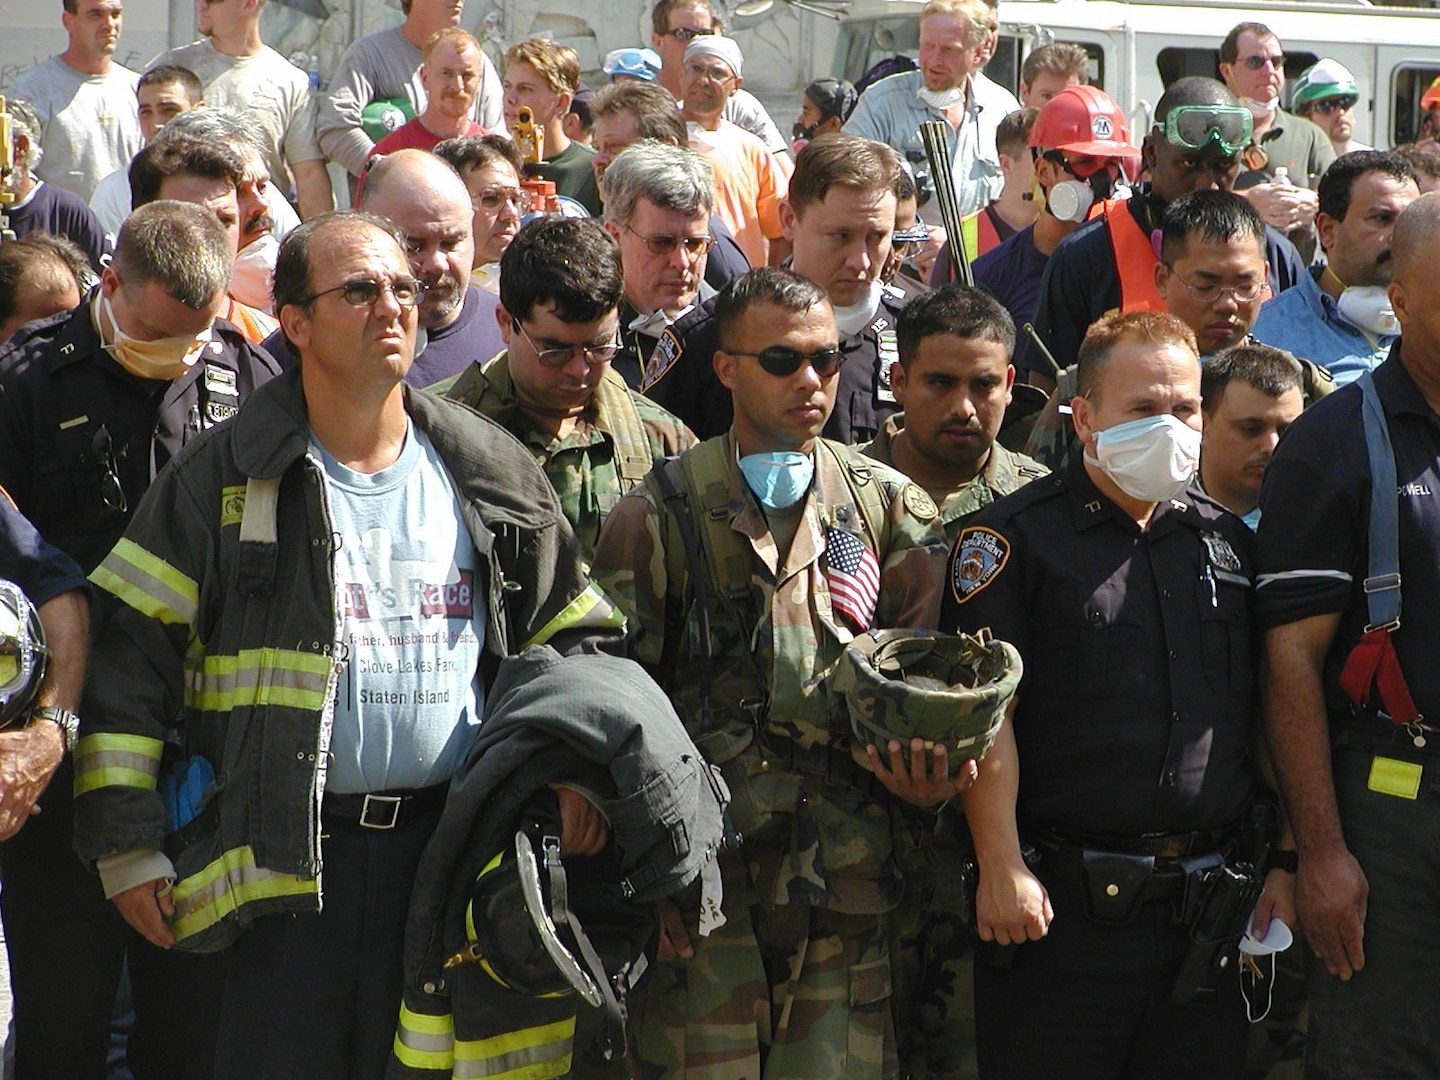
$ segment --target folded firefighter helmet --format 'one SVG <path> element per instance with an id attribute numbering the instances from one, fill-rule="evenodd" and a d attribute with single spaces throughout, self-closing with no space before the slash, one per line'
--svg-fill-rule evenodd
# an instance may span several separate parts
<path id="1" fill-rule="evenodd" d="M 49 656 L 43 629 L 35 607 L 21 589 L 11 581 L 0 578 L 0 727 L 8 726 L 26 717 L 35 701 L 44 678 Z"/>
<path id="2" fill-rule="evenodd" d="M 891 739 L 907 746 L 914 737 L 946 746 L 952 773 L 967 759 L 981 759 L 993 743 L 1022 673 L 1021 657 L 1011 644 L 991 638 L 987 629 L 976 635 L 944 635 L 928 630 L 893 629 L 872 631 L 855 639 L 843 652 L 836 674 L 836 690 L 845 696 L 853 735 L 858 749 L 871 744 L 883 751 Z"/>

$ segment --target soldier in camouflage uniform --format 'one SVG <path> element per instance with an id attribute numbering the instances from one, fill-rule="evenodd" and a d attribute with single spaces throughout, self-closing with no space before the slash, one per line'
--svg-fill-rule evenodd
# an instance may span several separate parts
<path id="1" fill-rule="evenodd" d="M 676 417 L 632 391 L 609 366 L 616 344 L 622 285 L 619 249 L 603 227 L 593 220 L 554 218 L 535 223 L 520 232 L 502 257 L 499 317 L 507 349 L 488 361 L 474 363 L 451 382 L 434 388 L 490 417 L 522 441 L 544 469 L 575 532 L 588 564 L 606 517 L 626 492 L 642 481 L 656 460 L 677 454 L 695 443 L 694 435 Z"/>
<path id="2" fill-rule="evenodd" d="M 634 1013 L 641 1073 L 648 1077 L 891 1077 L 898 1071 L 889 999 L 888 917 L 904 887 L 893 853 L 892 803 L 939 804 L 967 786 L 975 768 L 968 761 L 952 775 L 944 749 L 889 742 L 887 757 L 852 745 L 848 717 L 829 677 L 846 644 L 869 627 L 930 626 L 935 616 L 943 543 L 932 498 L 892 470 L 818 436 L 834 404 L 841 354 L 831 307 L 817 285 L 788 271 L 765 267 L 738 277 L 719 295 L 717 373 L 734 397 L 732 429 L 659 467 L 615 509 L 597 547 L 593 574 L 628 615 L 631 651 L 670 693 L 698 746 L 723 770 L 732 792 L 732 823 L 744 839 L 721 854 L 725 902 L 718 911 L 696 903 L 663 913 L 662 959 Z"/>
<path id="3" fill-rule="evenodd" d="M 1048 472 L 1034 460 L 1006 449 L 996 441 L 1016 377 L 1011 361 L 1015 343 L 1014 325 L 1006 309 L 985 290 L 953 283 L 909 303 L 896 324 L 900 359 L 892 372 L 892 386 L 904 412 L 888 419 L 880 435 L 862 452 L 898 469 L 923 486 L 940 505 L 947 541 L 951 546 L 966 521 L 983 507 Z M 919 823 L 911 815 L 897 815 L 897 848 L 907 879 L 907 891 L 891 922 L 893 1000 L 902 1062 L 912 1077 L 974 1078 L 974 1017 L 965 905 L 960 884 L 963 826 L 957 807 L 947 807 L 933 822 Z"/>

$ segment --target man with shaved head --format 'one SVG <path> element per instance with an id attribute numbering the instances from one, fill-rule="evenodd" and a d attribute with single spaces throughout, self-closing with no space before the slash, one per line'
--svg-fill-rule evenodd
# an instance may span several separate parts
<path id="1" fill-rule="evenodd" d="M 1309 1076 L 1420 1076 L 1440 1073 L 1440 1034 L 1427 1001 L 1440 958 L 1440 898 L 1433 885 L 1440 873 L 1440 802 L 1434 795 L 1440 733 L 1426 718 L 1440 716 L 1440 682 L 1433 659 L 1440 628 L 1440 296 L 1432 259 L 1440 234 L 1440 192 L 1412 201 L 1396 220 L 1391 243 L 1393 270 L 1387 293 L 1402 331 L 1385 361 L 1301 416 L 1282 440 L 1264 477 L 1258 545 L 1257 616 L 1266 635 L 1266 729 L 1299 854 L 1288 859 L 1297 903 L 1275 911 L 1291 923 L 1297 913 L 1319 962 L 1311 968 Z"/>
<path id="2" fill-rule="evenodd" d="M 465 183 L 452 165 L 427 151 L 407 148 L 378 159 L 366 175 L 360 208 L 390 220 L 403 233 L 412 274 L 425 286 L 419 304 L 419 330 L 414 361 L 404 381 L 421 388 L 453 377 L 477 359 L 487 359 L 504 349 L 495 315 L 498 297 L 469 285 L 474 252 L 473 207 Z M 285 362 L 290 352 L 277 333 L 265 343 Z"/>

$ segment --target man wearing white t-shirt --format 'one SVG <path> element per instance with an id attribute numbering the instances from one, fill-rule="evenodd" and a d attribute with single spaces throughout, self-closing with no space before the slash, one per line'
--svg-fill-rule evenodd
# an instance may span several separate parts
<path id="1" fill-rule="evenodd" d="M 200 0 L 197 6 L 197 28 L 202 36 L 199 41 L 162 53 L 149 66 L 174 65 L 192 70 L 202 83 L 207 104 L 236 108 L 252 123 L 272 178 L 289 193 L 288 175 L 294 178 L 294 196 L 302 219 L 335 208 L 332 187 L 315 134 L 315 100 L 306 74 L 261 40 L 259 20 L 268 0 Z"/>
<path id="2" fill-rule="evenodd" d="M 139 75 L 112 61 L 123 23 L 122 0 L 65 0 L 62 21 L 70 42 L 64 52 L 40 63 L 15 81 L 8 95 L 31 102 L 43 127 L 44 164 L 38 170 L 39 179 L 74 192 L 88 201 L 99 179 L 127 165 L 143 145 L 138 120 L 132 107 Z"/>

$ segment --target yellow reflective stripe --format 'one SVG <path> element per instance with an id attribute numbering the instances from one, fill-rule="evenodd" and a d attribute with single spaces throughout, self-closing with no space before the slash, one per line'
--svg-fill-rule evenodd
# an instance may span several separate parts
<path id="1" fill-rule="evenodd" d="M 90 576 L 91 583 L 111 593 L 131 607 L 164 623 L 193 625 L 198 609 L 198 584 L 163 560 L 123 537 Z"/>
<path id="2" fill-rule="evenodd" d="M 479 1078 L 490 1080 L 541 1080 L 568 1075 L 571 1070 L 575 1017 L 545 1025 L 509 1032 L 484 1040 L 455 1040 L 453 1077 L 457 1080 Z"/>
<path id="3" fill-rule="evenodd" d="M 978 257 L 979 235 L 979 212 L 961 220 L 961 227 L 963 248 L 967 255 L 969 261 L 973 262 Z"/>
<path id="4" fill-rule="evenodd" d="M 228 711 L 238 707 L 270 704 L 314 711 L 323 710 L 331 661 L 321 654 L 269 648 L 241 650 L 236 656 L 208 655 L 187 673 L 187 705 L 209 712 Z"/>
<path id="5" fill-rule="evenodd" d="M 465 919 L 467 942 L 474 943 L 478 940 L 473 917 L 473 899 L 466 905 L 465 914 Z M 501 862 L 506 850 L 502 848 L 486 865 L 477 876 L 477 883 L 488 873 L 495 869 Z"/>
<path id="6" fill-rule="evenodd" d="M 157 785 L 158 764 L 163 751 L 163 741 L 135 735 L 101 733 L 84 736 L 76 745 L 74 792 L 78 795 L 105 786 L 130 787 L 154 791 Z"/>
<path id="7" fill-rule="evenodd" d="M 451 1014 L 431 1016 L 414 1013 L 402 1003 L 399 1023 L 393 1049 L 396 1058 L 404 1065 L 412 1069 L 441 1071 L 449 1073 L 453 1066 L 454 1024 Z"/>
<path id="8" fill-rule="evenodd" d="M 179 939 L 192 936 L 210 927 L 245 904 L 261 899 L 318 892 L 318 881 L 258 867 L 252 848 L 246 845 L 223 853 L 198 873 L 176 882 L 172 892 L 176 914 L 171 926 Z"/>
<path id="9" fill-rule="evenodd" d="M 625 625 L 624 615 L 604 594 L 599 588 L 591 583 L 522 647 L 546 643 L 556 634 L 570 627 L 582 625 L 597 628 L 611 627 L 622 630 Z"/>

